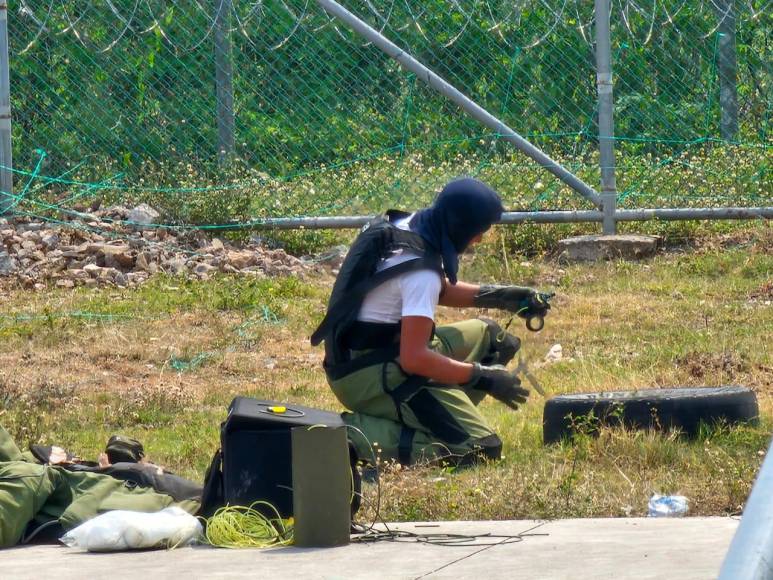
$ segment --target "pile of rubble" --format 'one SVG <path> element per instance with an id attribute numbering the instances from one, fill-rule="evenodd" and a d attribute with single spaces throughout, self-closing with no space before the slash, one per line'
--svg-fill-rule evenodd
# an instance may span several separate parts
<path id="1" fill-rule="evenodd" d="M 60 287 L 115 285 L 120 286 L 137 286 L 157 272 L 195 277 L 205 279 L 218 272 L 255 276 L 298 275 L 308 268 L 304 262 L 280 249 L 269 249 L 254 241 L 237 246 L 217 238 L 210 238 L 199 231 L 183 231 L 150 225 L 158 222 L 158 212 L 144 204 L 133 209 L 114 207 L 79 215 L 77 219 L 61 225 L 17 216 L 10 219 L 0 218 L 0 278 L 14 277 L 26 287 L 41 289 L 52 283 Z"/>

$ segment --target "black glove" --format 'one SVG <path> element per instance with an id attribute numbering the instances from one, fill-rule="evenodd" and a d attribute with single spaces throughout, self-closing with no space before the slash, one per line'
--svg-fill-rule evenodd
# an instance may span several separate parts
<path id="1" fill-rule="evenodd" d="M 487 308 L 497 308 L 514 312 L 523 318 L 528 318 L 538 315 L 542 315 L 551 308 L 548 301 L 552 294 L 541 293 L 531 288 L 515 286 L 487 285 L 482 285 L 474 298 L 473 304 L 478 307 Z"/>
<path id="2" fill-rule="evenodd" d="M 518 404 L 524 403 L 529 395 L 529 390 L 520 387 L 520 379 L 514 374 L 501 365 L 483 366 L 478 363 L 474 363 L 472 376 L 468 384 L 473 388 L 487 393 L 514 410 L 518 410 Z"/>

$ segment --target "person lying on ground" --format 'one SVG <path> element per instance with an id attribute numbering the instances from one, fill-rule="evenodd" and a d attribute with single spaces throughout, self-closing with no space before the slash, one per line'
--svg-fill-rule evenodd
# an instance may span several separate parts
<path id="1" fill-rule="evenodd" d="M 104 512 L 117 509 L 144 512 L 154 512 L 172 506 L 177 506 L 192 514 L 198 513 L 200 504 L 201 486 L 165 472 L 152 464 L 124 461 L 101 467 L 95 463 L 79 461 L 61 448 L 34 446 L 32 451 L 22 452 L 7 431 L 0 425 L 0 548 L 6 548 L 22 543 L 55 541 L 65 532 Z M 113 458 L 122 458 L 121 453 L 113 450 Z M 108 444 L 108 455 L 112 448 Z"/>

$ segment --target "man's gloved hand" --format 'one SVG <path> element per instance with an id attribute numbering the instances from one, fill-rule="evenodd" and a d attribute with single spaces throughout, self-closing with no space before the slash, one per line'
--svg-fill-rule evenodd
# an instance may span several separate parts
<path id="1" fill-rule="evenodd" d="M 549 293 L 535 292 L 526 300 L 523 311 L 518 312 L 518 315 L 522 318 L 527 319 L 531 319 L 536 317 L 543 318 L 551 307 L 549 301 L 555 294 Z"/>
<path id="2" fill-rule="evenodd" d="M 518 404 L 524 403 L 529 395 L 529 390 L 520 387 L 520 379 L 514 374 L 501 365 L 483 366 L 478 363 L 474 363 L 472 376 L 468 384 L 473 388 L 487 393 L 514 410 L 518 410 Z"/>
<path id="3" fill-rule="evenodd" d="M 538 292 L 534 289 L 526 287 L 493 285 L 482 285 L 474 298 L 474 305 L 483 308 L 497 308 L 506 310 L 516 313 L 520 318 L 529 319 L 535 317 L 543 317 L 550 308 L 549 299 L 552 295 Z"/>
<path id="4" fill-rule="evenodd" d="M 549 301 L 555 294 L 541 293 L 531 288 L 515 286 L 482 285 L 473 299 L 473 304 L 479 307 L 504 309 L 515 313 L 526 321 L 527 328 L 532 331 L 540 331 L 544 325 L 544 318 L 550 308 Z"/>

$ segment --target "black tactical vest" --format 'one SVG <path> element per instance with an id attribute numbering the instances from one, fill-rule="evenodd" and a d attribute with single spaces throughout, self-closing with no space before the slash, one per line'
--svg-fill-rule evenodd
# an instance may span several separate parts
<path id="1" fill-rule="evenodd" d="M 345 336 L 349 335 L 366 294 L 381 284 L 403 273 L 424 269 L 432 269 L 443 275 L 441 256 L 416 233 L 398 228 L 393 224 L 411 214 L 390 209 L 386 214 L 375 218 L 365 225 L 347 253 L 336 280 L 329 300 L 326 316 L 310 338 L 314 347 L 324 340 L 326 349 L 325 365 L 328 370 L 348 360 L 348 349 L 352 347 L 344 342 Z M 394 251 L 403 248 L 416 253 L 422 257 L 376 272 L 377 267 L 382 259 L 389 257 Z M 385 335 L 390 329 L 373 330 Z M 373 325 L 383 327 L 396 325 Z"/>

